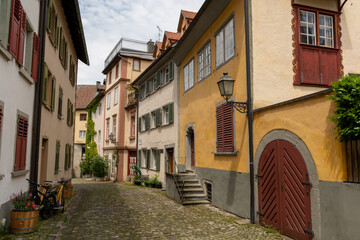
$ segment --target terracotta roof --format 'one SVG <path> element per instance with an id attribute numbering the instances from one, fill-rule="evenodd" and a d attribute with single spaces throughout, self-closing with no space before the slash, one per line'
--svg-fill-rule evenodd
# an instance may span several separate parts
<path id="1" fill-rule="evenodd" d="M 165 31 L 165 33 L 168 39 L 171 40 L 176 40 L 176 41 L 180 39 L 181 37 L 181 33 L 178 32 L 174 33 L 176 32 Z"/>
<path id="2" fill-rule="evenodd" d="M 190 20 L 194 19 L 197 13 L 198 12 L 194 12 L 183 10 L 181 10 L 182 14 L 184 15 L 186 19 L 190 19 Z"/>
<path id="3" fill-rule="evenodd" d="M 95 98 L 97 94 L 97 90 L 96 85 L 77 85 L 76 96 L 75 105 L 76 109 L 85 109 L 91 101 Z"/>
<path id="4" fill-rule="evenodd" d="M 161 49 L 162 45 L 162 42 L 158 41 L 157 41 L 156 42 L 158 49 L 160 49 L 161 51 L 162 47 Z"/>

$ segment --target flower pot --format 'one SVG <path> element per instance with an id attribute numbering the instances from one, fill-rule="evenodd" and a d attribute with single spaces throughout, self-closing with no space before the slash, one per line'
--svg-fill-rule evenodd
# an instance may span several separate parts
<path id="1" fill-rule="evenodd" d="M 133 177 L 131 177 L 131 184 L 134 184 L 135 182 L 135 181 Z"/>
<path id="2" fill-rule="evenodd" d="M 162 183 L 158 184 L 157 183 L 156 188 L 161 189 L 162 188 L 162 184 L 160 184 Z"/>
<path id="3" fill-rule="evenodd" d="M 66 198 L 70 198 L 72 195 L 73 190 L 73 186 L 68 186 L 70 187 L 64 187 L 63 192 L 64 190 L 64 197 Z"/>
<path id="4" fill-rule="evenodd" d="M 156 184 L 150 184 L 152 188 L 156 188 Z"/>
<path id="5" fill-rule="evenodd" d="M 100 182 L 104 181 L 104 177 L 97 177 L 95 178 L 96 182 Z"/>
<path id="6" fill-rule="evenodd" d="M 35 211 L 27 212 L 23 212 L 11 211 L 10 218 L 10 224 L 11 232 L 16 234 L 29 233 L 36 231 L 37 224 L 39 215 L 39 210 Z"/>

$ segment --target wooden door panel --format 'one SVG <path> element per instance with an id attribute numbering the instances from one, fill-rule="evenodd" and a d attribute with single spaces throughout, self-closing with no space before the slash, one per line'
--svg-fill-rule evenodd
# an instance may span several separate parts
<path id="1" fill-rule="evenodd" d="M 302 48 L 301 52 L 300 67 L 301 70 L 300 75 L 301 83 L 317 84 L 321 84 L 320 75 L 319 51 L 314 49 Z"/>

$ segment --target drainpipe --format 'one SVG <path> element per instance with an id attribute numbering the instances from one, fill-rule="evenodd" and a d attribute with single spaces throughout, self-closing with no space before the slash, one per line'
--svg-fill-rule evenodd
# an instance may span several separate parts
<path id="1" fill-rule="evenodd" d="M 35 86 L 34 108 L 33 117 L 32 139 L 31 154 L 30 178 L 32 181 L 37 183 L 38 177 L 39 156 L 40 138 L 41 115 L 42 103 L 42 96 L 43 76 L 43 72 L 45 49 L 45 40 L 46 28 L 45 21 L 47 17 L 47 13 L 46 9 L 47 1 L 45 0 L 41 0 L 40 3 L 39 30 L 38 28 L 40 41 L 39 52 L 40 50 L 39 56 L 38 73 L 38 80 Z"/>
<path id="2" fill-rule="evenodd" d="M 247 109 L 248 125 L 249 156 L 250 184 L 250 220 L 253 225 L 255 222 L 255 211 L 254 178 L 254 174 L 253 143 L 253 114 L 252 97 L 251 78 L 250 55 L 250 41 L 249 18 L 249 7 L 248 0 L 244 0 L 245 23 L 246 57 L 246 71 L 247 93 L 247 103 L 248 111 Z"/>

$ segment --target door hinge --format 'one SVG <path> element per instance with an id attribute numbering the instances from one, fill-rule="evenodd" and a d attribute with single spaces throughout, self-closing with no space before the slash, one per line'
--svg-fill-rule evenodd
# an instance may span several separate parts
<path id="1" fill-rule="evenodd" d="M 311 227 L 311 224 L 309 219 L 308 222 L 308 228 L 307 229 L 303 229 L 305 233 L 309 234 L 308 235 L 308 239 L 311 240 L 313 238 L 314 234 L 314 233 L 311 229 L 310 231 Z"/>
<path id="2" fill-rule="evenodd" d="M 263 176 L 264 175 L 258 174 L 256 174 L 256 178 L 262 178 Z"/>
<path id="3" fill-rule="evenodd" d="M 256 213 L 260 215 L 260 216 L 264 216 L 264 213 L 263 213 L 259 211 Z"/>
<path id="4" fill-rule="evenodd" d="M 302 184 L 306 186 L 306 192 L 308 196 L 309 192 L 309 191 L 312 186 L 312 184 L 310 183 L 308 174 L 306 174 L 306 181 L 301 182 Z"/>

